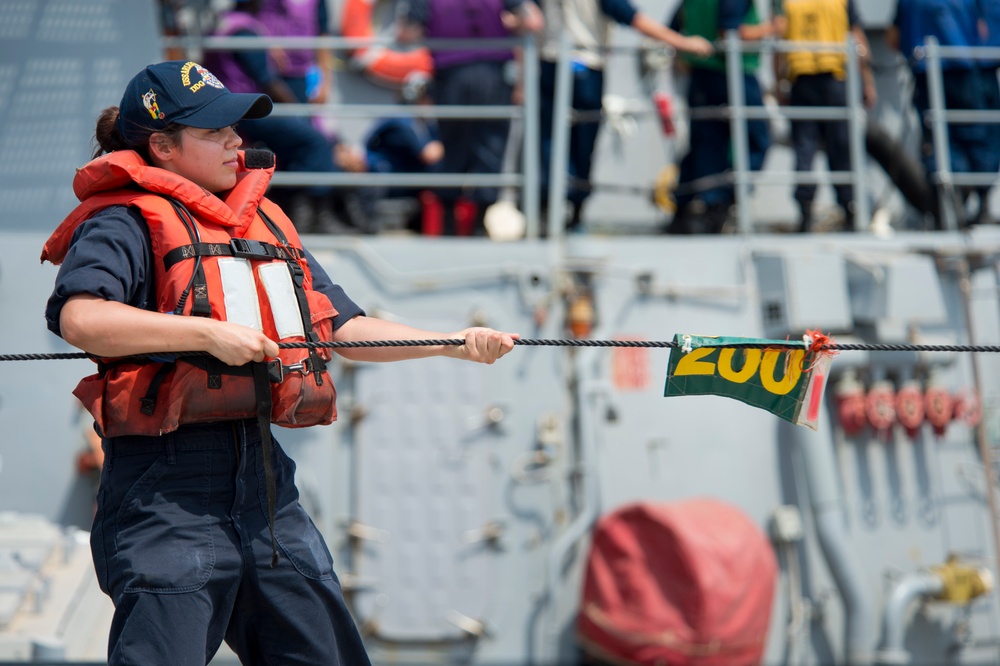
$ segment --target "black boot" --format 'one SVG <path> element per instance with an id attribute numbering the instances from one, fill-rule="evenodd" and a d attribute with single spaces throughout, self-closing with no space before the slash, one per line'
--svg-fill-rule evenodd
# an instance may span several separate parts
<path id="1" fill-rule="evenodd" d="M 799 201 L 800 215 L 798 233 L 807 233 L 811 231 L 813 221 L 812 216 L 812 201 Z"/>

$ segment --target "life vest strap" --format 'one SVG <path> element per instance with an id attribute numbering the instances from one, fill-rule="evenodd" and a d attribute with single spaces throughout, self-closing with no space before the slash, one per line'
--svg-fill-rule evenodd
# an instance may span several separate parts
<path id="1" fill-rule="evenodd" d="M 232 238 L 229 243 L 194 243 L 176 248 L 165 255 L 164 260 L 165 271 L 169 269 L 179 262 L 196 257 L 213 256 L 223 256 L 264 260 L 271 260 L 278 259 L 287 261 L 301 259 L 304 255 L 301 249 L 290 247 L 283 247 L 256 240 L 240 238 Z"/>
<path id="2" fill-rule="evenodd" d="M 287 265 L 291 275 L 294 287 L 294 291 L 298 302 L 305 336 L 307 341 L 314 342 L 320 341 L 312 327 L 311 313 L 304 285 L 305 281 L 305 273 L 298 261 L 288 260 Z M 317 386 L 323 386 L 323 376 L 322 372 L 326 367 L 325 361 L 319 356 L 318 350 L 314 347 L 310 347 L 308 353 L 310 358 L 314 380 Z M 281 229 L 263 209 L 259 207 L 258 213 L 265 224 L 282 244 L 287 245 L 287 238 Z"/>
<path id="3" fill-rule="evenodd" d="M 272 400 L 268 370 L 268 364 L 264 362 L 250 363 L 255 389 L 257 419 L 261 440 L 267 504 L 267 516 L 272 549 L 271 568 L 277 567 L 278 561 L 278 547 L 275 534 L 276 497 L 276 483 L 273 466 L 273 443 L 270 428 L 270 415 L 272 407 Z"/>
<path id="4" fill-rule="evenodd" d="M 158 394 L 162 383 L 175 367 L 173 363 L 163 363 L 151 380 L 146 395 L 139 399 L 141 404 L 140 411 L 147 416 L 152 416 L 155 411 Z"/>

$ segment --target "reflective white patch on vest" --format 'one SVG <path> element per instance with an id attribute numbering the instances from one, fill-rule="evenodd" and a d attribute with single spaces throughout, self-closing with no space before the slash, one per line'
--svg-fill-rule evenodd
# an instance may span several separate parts
<path id="1" fill-rule="evenodd" d="M 250 262 L 246 259 L 240 258 L 223 258 L 217 259 L 222 283 L 227 321 L 240 324 L 261 331 L 263 329 L 256 287 Z"/>
<path id="2" fill-rule="evenodd" d="M 296 336 L 301 337 L 305 336 L 301 312 L 288 266 L 283 262 L 262 265 L 258 269 L 258 274 L 267 294 L 279 339 L 283 339 Z"/>

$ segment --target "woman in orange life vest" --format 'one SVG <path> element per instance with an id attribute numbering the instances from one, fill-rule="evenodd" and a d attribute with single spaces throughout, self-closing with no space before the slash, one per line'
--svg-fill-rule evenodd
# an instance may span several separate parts
<path id="1" fill-rule="evenodd" d="M 445 335 L 365 316 L 304 249 L 291 221 L 263 195 L 274 169 L 269 153 L 242 152 L 234 123 L 267 115 L 273 105 L 266 95 L 234 94 L 198 63 L 173 61 L 149 66 L 130 81 L 119 106 L 106 109 L 97 122 L 95 159 L 78 171 L 73 188 L 82 202 L 48 240 L 41 257 L 62 265 L 45 314 L 51 331 L 98 358 L 98 373 L 81 381 L 75 392 L 94 417 L 106 451 L 91 542 L 99 583 L 116 605 L 109 643 L 109 664 L 206 664 L 225 640 L 245 663 L 318 664 L 367 664 L 369 659 L 347 608 L 323 538 L 297 501 L 293 463 L 271 437 L 270 422 L 297 427 L 331 422 L 335 417 L 333 385 L 326 368 L 329 349 L 279 349 L 278 341 L 464 339 L 461 345 L 343 349 L 339 353 L 356 360 L 390 361 L 439 355 L 491 364 L 513 348 L 515 335 L 477 327 Z"/>

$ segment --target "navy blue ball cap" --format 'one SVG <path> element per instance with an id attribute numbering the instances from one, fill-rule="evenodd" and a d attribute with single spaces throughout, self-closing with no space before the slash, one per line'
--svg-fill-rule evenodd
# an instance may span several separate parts
<path id="1" fill-rule="evenodd" d="M 149 66 L 130 80 L 119 106 L 118 128 L 128 145 L 138 146 L 143 144 L 150 133 L 162 130 L 172 124 L 208 129 L 217 129 L 235 124 L 244 118 L 253 119 L 265 117 L 271 112 L 273 105 L 267 94 L 231 93 L 219 79 L 200 64 L 189 61 L 166 61 Z"/>

